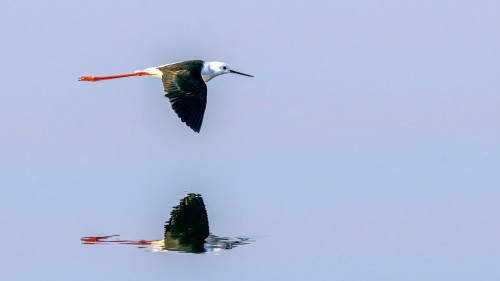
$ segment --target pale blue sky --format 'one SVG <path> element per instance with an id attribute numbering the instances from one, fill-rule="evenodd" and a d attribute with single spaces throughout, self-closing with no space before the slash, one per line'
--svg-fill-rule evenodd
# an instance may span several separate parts
<path id="1" fill-rule="evenodd" d="M 287 280 L 493 280 L 500 278 L 500 110 L 500 3 L 496 1 L 309 1 L 289 3 L 274 1 L 81 1 L 1 1 L 0 6 L 0 73 L 3 79 L 0 85 L 0 187 L 0 280 L 146 280 L 157 279 L 252 280 L 278 278 Z M 203 194 L 214 235 L 261 237 L 255 243 L 216 255 L 149 254 L 127 246 L 92 247 L 79 244 L 80 236 L 119 234 L 128 239 L 160 239 L 165 219 L 186 191 Z M 78 76 L 116 74 L 187 59 L 220 60 L 256 78 L 226 75 L 208 82 L 208 103 L 201 134 L 197 134 L 181 123 L 170 107 L 158 78 L 142 77 L 92 83 L 77 82 Z"/>

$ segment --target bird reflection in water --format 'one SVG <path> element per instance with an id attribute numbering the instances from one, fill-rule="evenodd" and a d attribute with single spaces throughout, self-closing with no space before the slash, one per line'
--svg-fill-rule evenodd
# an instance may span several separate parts
<path id="1" fill-rule="evenodd" d="M 202 195 L 190 193 L 180 201 L 180 204 L 174 207 L 171 213 L 170 219 L 165 223 L 164 239 L 160 240 L 126 240 L 120 239 L 119 235 L 97 236 L 81 237 L 82 244 L 119 244 L 134 245 L 140 248 L 144 248 L 156 252 L 168 252 L 172 251 L 188 253 L 204 253 L 208 251 L 213 251 L 228 250 L 238 246 L 248 244 L 254 242 L 249 238 L 238 237 L 234 238 L 216 236 L 209 233 L 209 227 L 208 218 Z"/>

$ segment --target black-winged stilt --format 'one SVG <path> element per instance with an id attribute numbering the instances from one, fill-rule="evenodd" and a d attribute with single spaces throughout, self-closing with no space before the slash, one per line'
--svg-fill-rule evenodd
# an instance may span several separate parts
<path id="1" fill-rule="evenodd" d="M 131 73 L 107 76 L 81 76 L 78 81 L 98 82 L 96 81 L 135 76 L 153 76 L 162 79 L 166 96 L 170 101 L 172 107 L 183 122 L 196 132 L 200 131 L 203 120 L 207 99 L 207 88 L 205 83 L 215 77 L 223 74 L 234 73 L 246 76 L 253 77 L 252 75 L 242 73 L 230 69 L 229 65 L 225 63 L 216 61 L 210 62 L 206 62 L 199 59 L 180 62 L 153 67 Z"/>

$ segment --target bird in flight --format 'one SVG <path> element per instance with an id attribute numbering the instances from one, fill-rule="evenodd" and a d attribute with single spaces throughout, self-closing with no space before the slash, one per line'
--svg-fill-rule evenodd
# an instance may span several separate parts
<path id="1" fill-rule="evenodd" d="M 199 132 L 202 125 L 207 99 L 207 88 L 206 83 L 216 76 L 231 73 L 252 77 L 254 76 L 247 74 L 232 70 L 228 64 L 216 61 L 210 62 L 206 62 L 198 59 L 180 62 L 153 67 L 131 73 L 106 76 L 80 76 L 79 81 L 95 82 L 104 80 L 136 76 L 151 76 L 161 78 L 163 83 L 164 89 L 173 109 L 181 120 L 195 132 Z"/>

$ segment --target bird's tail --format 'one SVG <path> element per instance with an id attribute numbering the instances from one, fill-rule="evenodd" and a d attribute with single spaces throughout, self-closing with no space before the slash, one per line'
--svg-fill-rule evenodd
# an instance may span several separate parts
<path id="1" fill-rule="evenodd" d="M 134 72 L 136 73 L 148 73 L 145 75 L 153 76 L 161 79 L 163 74 L 157 67 L 152 67 L 142 70 L 138 70 Z"/>

